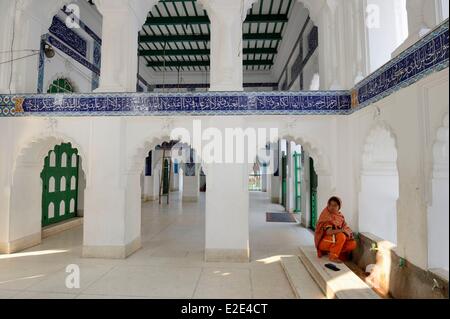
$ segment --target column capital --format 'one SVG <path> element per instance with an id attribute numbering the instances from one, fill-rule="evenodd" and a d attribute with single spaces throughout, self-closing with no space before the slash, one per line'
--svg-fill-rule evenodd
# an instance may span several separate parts
<path id="1" fill-rule="evenodd" d="M 259 0 L 198 0 L 197 2 L 207 11 L 211 18 L 220 15 L 226 16 L 227 11 L 236 10 L 240 10 L 242 22 L 246 19 L 247 13 L 253 4 Z"/>
<path id="2" fill-rule="evenodd" d="M 127 12 L 132 13 L 136 19 L 137 31 L 138 32 L 143 24 L 144 24 L 149 12 L 152 8 L 154 6 L 157 4 L 158 0 L 96 0 L 95 3 L 98 9 L 103 16 L 110 14 L 108 13 Z"/>
<path id="3" fill-rule="evenodd" d="M 319 18 L 321 12 L 324 7 L 325 4 L 328 4 L 329 7 L 331 5 L 327 2 L 329 1 L 322 0 L 296 0 L 302 3 L 308 10 L 311 18 L 315 23 L 317 26 Z M 336 0 L 331 0 L 331 4 L 334 1 Z"/>

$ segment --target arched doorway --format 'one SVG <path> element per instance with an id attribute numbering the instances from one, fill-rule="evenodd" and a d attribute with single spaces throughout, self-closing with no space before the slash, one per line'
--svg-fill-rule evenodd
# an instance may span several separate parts
<path id="1" fill-rule="evenodd" d="M 44 160 L 44 167 L 40 175 L 42 180 L 42 225 L 43 227 L 58 223 L 77 217 L 78 208 L 83 209 L 79 205 L 78 198 L 79 191 L 84 191 L 79 189 L 79 172 L 81 168 L 79 157 L 77 149 L 72 147 L 71 143 L 63 143 L 54 147 L 48 154 Z"/>
<path id="2" fill-rule="evenodd" d="M 13 174 L 13 186 L 11 192 L 10 223 L 9 240 L 12 244 L 9 252 L 13 253 L 39 244 L 48 234 L 42 230 L 48 227 L 58 227 L 54 229 L 51 235 L 61 231 L 66 231 L 67 227 L 58 228 L 59 225 L 75 217 L 84 215 L 84 190 L 86 186 L 86 174 L 83 170 L 81 163 L 83 155 L 80 151 L 80 146 L 64 137 L 48 137 L 34 141 L 22 150 L 16 162 Z M 81 234 L 79 243 L 81 247 Z"/>
<path id="3" fill-rule="evenodd" d="M 362 158 L 361 181 L 361 188 L 359 196 L 359 230 L 362 232 L 368 232 L 396 244 L 397 242 L 397 201 L 399 194 L 399 176 L 397 166 L 397 151 L 396 142 L 390 131 L 385 127 L 380 125 L 372 130 L 367 137 Z"/>
<path id="4" fill-rule="evenodd" d="M 428 208 L 428 268 L 442 268 L 448 271 L 449 267 L 449 231 L 448 227 L 449 223 L 449 135 L 449 114 L 444 117 L 443 125 L 438 129 L 436 139 L 433 148 L 433 165 L 431 185 L 431 204 Z"/>
<path id="5" fill-rule="evenodd" d="M 152 250 L 151 256 L 156 258 L 165 257 L 186 258 L 203 261 L 205 234 L 205 206 L 206 194 L 201 192 L 201 165 L 195 151 L 190 145 L 166 138 L 157 138 L 145 145 L 142 152 L 140 150 L 138 157 L 146 156 L 145 161 L 136 159 L 136 165 L 145 162 L 143 188 L 143 200 L 140 204 L 142 247 L 144 251 Z"/>

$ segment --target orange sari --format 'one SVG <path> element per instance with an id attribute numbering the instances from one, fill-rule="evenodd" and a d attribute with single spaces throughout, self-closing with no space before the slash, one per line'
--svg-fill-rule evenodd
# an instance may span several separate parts
<path id="1" fill-rule="evenodd" d="M 327 228 L 331 228 L 334 230 L 338 229 L 342 229 L 349 239 L 353 239 L 353 232 L 347 224 L 344 217 L 341 212 L 335 213 L 330 213 L 326 207 L 322 212 L 316 225 L 315 236 L 315 244 L 317 251 L 318 257 L 322 257 L 322 253 L 319 247 L 321 241 L 326 234 Z"/>

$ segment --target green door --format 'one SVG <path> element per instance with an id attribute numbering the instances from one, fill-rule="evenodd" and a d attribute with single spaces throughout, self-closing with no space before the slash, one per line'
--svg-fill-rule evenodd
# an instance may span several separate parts
<path id="1" fill-rule="evenodd" d="M 315 231 L 317 219 L 317 194 L 318 180 L 317 175 L 314 168 L 314 162 L 312 158 L 310 158 L 310 194 L 311 196 L 310 201 L 311 217 L 310 224 L 310 228 L 314 229 Z"/>
<path id="2" fill-rule="evenodd" d="M 282 175 L 282 204 L 285 208 L 286 206 L 286 202 L 287 184 L 287 157 L 288 156 L 284 155 L 282 157 L 282 165 L 281 169 Z"/>
<path id="3" fill-rule="evenodd" d="M 76 217 L 77 207 L 78 183 L 78 171 L 79 161 L 78 150 L 72 147 L 71 143 L 63 143 L 63 144 L 55 146 L 54 150 L 50 151 L 44 161 L 44 168 L 41 173 L 41 177 L 43 185 L 42 200 L 42 226 L 45 226 L 63 221 L 71 218 Z"/>
<path id="4" fill-rule="evenodd" d="M 297 213 L 301 212 L 301 183 L 302 185 L 301 176 L 301 154 L 295 152 L 293 156 L 294 158 L 294 182 L 295 202 L 295 208 L 294 212 Z"/>

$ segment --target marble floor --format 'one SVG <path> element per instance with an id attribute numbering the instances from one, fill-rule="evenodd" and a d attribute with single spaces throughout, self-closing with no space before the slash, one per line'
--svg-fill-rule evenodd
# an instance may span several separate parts
<path id="1" fill-rule="evenodd" d="M 250 233 L 251 263 L 205 263 L 203 259 L 204 237 L 204 193 L 199 203 L 181 203 L 179 193 L 173 193 L 170 204 L 160 207 L 157 202 L 142 203 L 142 230 L 143 248 L 124 260 L 91 259 L 81 258 L 82 226 L 67 231 L 45 239 L 41 244 L 20 253 L 8 255 L 0 255 L 0 298 L 170 298 L 295 298 L 280 264 L 279 257 L 298 253 L 298 245 L 313 244 L 313 236 L 309 231 L 295 224 L 285 223 L 266 223 L 265 218 L 266 211 L 282 211 L 282 206 L 271 204 L 266 194 L 253 192 L 250 195 Z M 78 265 L 80 270 L 80 288 L 66 288 L 67 273 L 65 268 L 70 264 Z"/>

